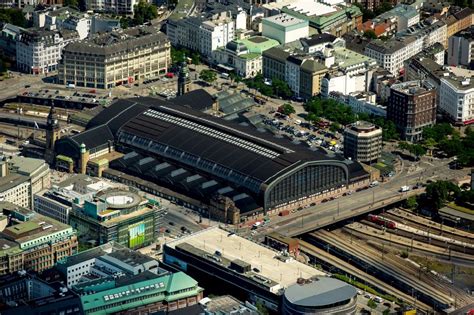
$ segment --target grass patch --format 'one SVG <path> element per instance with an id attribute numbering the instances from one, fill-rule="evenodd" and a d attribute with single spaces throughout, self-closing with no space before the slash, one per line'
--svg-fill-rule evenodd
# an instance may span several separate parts
<path id="1" fill-rule="evenodd" d="M 350 284 L 370 294 L 378 296 L 388 301 L 393 302 L 400 304 L 403 303 L 395 297 L 394 297 L 390 295 L 385 295 L 377 291 L 373 288 L 360 282 L 354 280 L 349 278 L 348 276 L 340 274 L 333 274 L 334 278 L 336 278 L 340 280 Z"/>
<path id="2" fill-rule="evenodd" d="M 374 300 L 370 299 L 369 301 L 368 299 L 367 306 L 370 307 L 371 309 L 375 309 L 377 308 L 377 304 Z"/>
<path id="3" fill-rule="evenodd" d="M 170 16 L 169 18 L 172 19 L 179 19 L 187 16 L 187 13 L 191 8 L 194 2 L 193 0 L 178 0 L 178 2 L 173 12 Z"/>

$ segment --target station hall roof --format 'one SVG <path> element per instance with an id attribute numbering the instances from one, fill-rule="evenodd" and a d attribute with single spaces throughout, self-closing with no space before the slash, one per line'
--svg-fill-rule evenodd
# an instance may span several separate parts
<path id="1" fill-rule="evenodd" d="M 309 161 L 333 162 L 346 164 L 351 178 L 362 176 L 366 174 L 358 162 L 346 160 L 341 156 L 327 153 L 321 149 L 309 149 L 301 145 L 294 144 L 288 140 L 276 137 L 269 133 L 259 131 L 251 127 L 241 125 L 197 111 L 183 105 L 182 99 L 178 98 L 168 101 L 150 97 L 142 97 L 129 99 L 119 100 L 103 111 L 90 121 L 85 132 L 70 137 L 78 148 L 82 142 L 89 149 L 112 140 L 116 140 L 118 132 L 123 131 L 188 153 L 224 166 L 264 182 L 279 174 L 288 171 L 290 167 L 296 166 Z M 199 99 L 193 101 L 199 103 Z"/>

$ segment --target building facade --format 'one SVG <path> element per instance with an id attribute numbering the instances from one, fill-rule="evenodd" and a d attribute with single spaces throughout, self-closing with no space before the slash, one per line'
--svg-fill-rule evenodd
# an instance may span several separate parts
<path id="1" fill-rule="evenodd" d="M 179 20 L 169 20 L 167 24 L 167 35 L 173 46 L 184 47 L 202 54 L 206 58 L 212 58 L 212 52 L 221 47 L 225 47 L 227 43 L 235 39 L 235 34 L 236 26 L 235 22 L 232 18 L 231 12 L 224 11 L 207 17 L 191 17 Z"/>
<path id="2" fill-rule="evenodd" d="M 45 74 L 49 72 L 57 70 L 59 61 L 61 60 L 63 48 L 68 44 L 78 39 L 79 38 L 77 32 L 65 30 L 59 31 L 53 31 L 42 29 L 25 29 L 21 34 L 17 42 L 16 53 L 17 68 L 22 72 L 33 74 Z"/>
<path id="3" fill-rule="evenodd" d="M 436 91 L 432 85 L 418 81 L 409 81 L 407 82 L 392 85 L 387 110 L 387 118 L 393 121 L 402 135 L 402 138 L 408 141 L 415 142 L 422 139 L 423 128 L 431 126 L 435 123 L 436 119 L 437 100 Z"/>
<path id="4" fill-rule="evenodd" d="M 111 13 L 121 15 L 132 15 L 134 12 L 134 6 L 139 2 L 135 0 L 87 0 L 86 5 L 87 9 L 93 11 Z"/>
<path id="5" fill-rule="evenodd" d="M 439 104 L 439 109 L 448 116 L 449 119 L 456 124 L 462 125 L 466 125 L 474 123 L 474 79 L 472 78 L 451 76 L 441 77 L 441 82 L 439 90 L 440 97 Z"/>
<path id="6" fill-rule="evenodd" d="M 448 51 L 448 57 L 447 64 L 453 66 L 464 66 L 474 70 L 474 25 L 469 30 L 462 31 L 455 35 L 449 38 Z"/>
<path id="7" fill-rule="evenodd" d="M 276 40 L 283 45 L 295 41 L 299 39 L 308 37 L 309 33 L 309 24 L 307 20 L 299 19 L 287 14 L 282 14 L 264 18 L 262 21 L 262 35 Z"/>
<path id="8" fill-rule="evenodd" d="M 58 77 L 59 84 L 72 84 L 79 86 L 105 89 L 124 84 L 130 84 L 136 81 L 155 77 L 166 72 L 171 63 L 170 44 L 165 35 L 155 28 L 142 26 L 125 30 L 102 34 L 87 40 L 70 44 L 63 51 L 63 58 L 59 66 Z"/>
<path id="9" fill-rule="evenodd" d="M 382 129 L 379 127 L 367 122 L 362 121 L 358 121 L 346 127 L 344 131 L 344 154 L 346 158 L 350 158 L 368 164 L 374 162 L 381 157 L 382 147 Z"/>
<path id="10" fill-rule="evenodd" d="M 10 223 L 2 227 L 0 231 L 0 242 L 3 246 L 0 250 L 0 272 L 3 274 L 11 273 L 20 270 L 32 270 L 40 272 L 52 267 L 58 261 L 77 252 L 78 244 L 75 232 L 71 226 L 61 223 L 48 217 L 43 216 L 25 208 L 20 207 L 8 202 L 0 202 L 0 208 L 4 216 L 9 216 L 12 218 Z"/>

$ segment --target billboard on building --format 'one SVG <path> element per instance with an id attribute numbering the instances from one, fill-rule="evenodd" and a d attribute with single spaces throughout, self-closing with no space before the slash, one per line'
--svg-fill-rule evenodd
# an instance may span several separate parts
<path id="1" fill-rule="evenodd" d="M 141 222 L 137 223 L 129 226 L 129 248 L 135 248 L 143 246 L 143 245 L 145 241 L 145 223 Z"/>

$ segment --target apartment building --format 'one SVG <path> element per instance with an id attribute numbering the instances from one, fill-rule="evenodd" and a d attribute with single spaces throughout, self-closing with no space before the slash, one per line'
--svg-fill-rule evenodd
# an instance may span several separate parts
<path id="1" fill-rule="evenodd" d="M 96 12 L 102 12 L 115 14 L 120 15 L 133 15 L 134 11 L 134 6 L 139 2 L 136 0 L 86 0 L 86 6 L 87 10 L 90 10 Z"/>
<path id="2" fill-rule="evenodd" d="M 62 49 L 68 44 L 79 39 L 78 33 L 76 31 L 64 30 L 52 30 L 34 28 L 22 30 L 16 45 L 16 52 L 17 68 L 22 72 L 33 74 L 45 74 L 57 70 L 58 63 L 61 59 Z"/>
<path id="3" fill-rule="evenodd" d="M 448 64 L 452 66 L 457 66 L 461 65 L 469 68 L 474 70 L 474 26 L 472 26 L 468 29 L 460 32 L 456 34 L 449 38 L 448 51 Z"/>
<path id="4" fill-rule="evenodd" d="M 392 85 L 387 110 L 387 118 L 393 121 L 402 135 L 402 139 L 412 142 L 418 141 L 422 139 L 423 128 L 431 126 L 435 123 L 436 119 L 437 98 L 436 91 L 433 86 L 426 82 L 418 81 L 409 81 L 407 82 Z"/>
<path id="5" fill-rule="evenodd" d="M 51 268 L 56 262 L 77 252 L 78 245 L 75 233 L 71 226 L 62 223 L 6 201 L 0 202 L 0 221 L 5 223 L 0 225 L 0 267 L 0 275 L 6 274 L 21 270 L 33 270 L 39 272 Z"/>
<path id="6" fill-rule="evenodd" d="M 358 121 L 346 127 L 344 131 L 344 154 L 346 158 L 350 158 L 359 162 L 370 164 L 374 162 L 381 157 L 382 147 L 382 129 L 379 127 L 371 123 L 363 121 Z"/>
<path id="7" fill-rule="evenodd" d="M 379 22 L 392 20 L 393 19 L 397 27 L 396 26 L 397 31 L 402 31 L 420 22 L 420 15 L 417 10 L 413 7 L 409 5 L 405 4 L 399 4 L 392 9 L 378 16 L 371 20 L 378 25 Z"/>
<path id="8" fill-rule="evenodd" d="M 307 99 L 313 96 L 320 94 L 321 86 L 321 80 L 327 72 L 327 68 L 311 55 L 300 53 L 291 53 L 279 47 L 275 47 L 268 50 L 263 53 L 263 73 L 266 78 L 283 80 L 287 82 L 291 90 L 298 96 Z"/>
<path id="9" fill-rule="evenodd" d="M 212 52 L 221 47 L 225 47 L 226 44 L 235 38 L 235 22 L 232 18 L 231 12 L 222 12 L 206 17 L 191 17 L 179 20 L 169 20 L 167 24 L 167 35 L 171 43 L 175 46 L 187 48 L 191 50 L 200 52 L 206 58 L 212 58 Z"/>
<path id="10" fill-rule="evenodd" d="M 424 49 L 432 46 L 437 43 L 441 43 L 445 47 L 447 47 L 447 27 L 446 23 L 432 19 L 428 19 L 413 26 L 402 32 L 398 33 L 396 37 L 387 41 L 375 40 L 369 43 L 365 49 L 365 54 L 370 57 L 376 59 L 379 65 L 393 74 L 398 75 L 403 69 L 403 65 L 404 61 L 412 57 L 420 52 Z"/>
<path id="11" fill-rule="evenodd" d="M 262 72 L 262 53 L 266 50 L 279 45 L 279 41 L 261 36 L 255 36 L 246 39 L 230 41 L 224 48 L 219 48 L 213 52 L 213 62 L 220 67 L 224 66 L 228 69 L 233 69 L 235 73 L 244 78 L 250 78 Z"/>
<path id="12" fill-rule="evenodd" d="M 146 27 L 141 26 L 124 30 L 120 30 L 98 35 L 84 41 L 72 43 L 63 49 L 63 58 L 59 66 L 58 79 L 59 84 L 73 84 L 80 86 L 95 88 L 111 88 L 118 85 L 127 84 L 147 78 L 155 77 L 166 72 L 171 63 L 170 44 L 166 36 L 156 28 L 151 26 Z"/>
<path id="13" fill-rule="evenodd" d="M 443 113 L 447 115 L 450 120 L 459 125 L 466 125 L 474 123 L 474 78 L 456 76 L 452 75 L 445 76 L 440 79 L 441 82 L 439 90 L 440 97 L 439 108 Z"/>
<path id="14" fill-rule="evenodd" d="M 331 92 L 338 92 L 347 95 L 351 93 L 369 91 L 369 87 L 372 79 L 372 74 L 377 66 L 376 60 L 348 49 L 340 47 L 326 50 L 325 53 L 320 55 L 321 61 L 323 63 L 329 68 L 328 74 L 323 78 L 321 88 L 321 96 L 327 98 Z"/>

